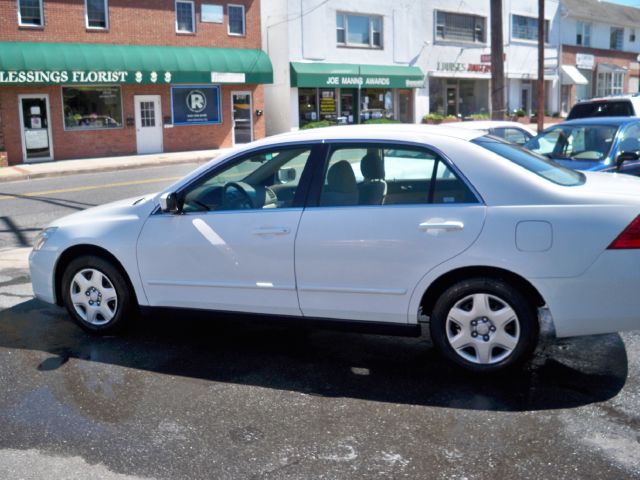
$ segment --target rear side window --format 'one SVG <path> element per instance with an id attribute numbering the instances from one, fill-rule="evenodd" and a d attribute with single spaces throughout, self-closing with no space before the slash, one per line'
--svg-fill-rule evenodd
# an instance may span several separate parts
<path id="1" fill-rule="evenodd" d="M 618 116 L 633 116 L 635 115 L 631 101 L 620 100 L 618 101 L 592 102 L 577 104 L 572 108 L 566 120 L 593 117 Z"/>
<path id="2" fill-rule="evenodd" d="M 472 140 L 472 142 L 522 167 L 551 182 L 565 186 L 575 186 L 584 184 L 585 180 L 584 174 L 564 167 L 553 161 L 517 145 L 509 143 L 495 137 L 488 136 L 484 136 Z"/>

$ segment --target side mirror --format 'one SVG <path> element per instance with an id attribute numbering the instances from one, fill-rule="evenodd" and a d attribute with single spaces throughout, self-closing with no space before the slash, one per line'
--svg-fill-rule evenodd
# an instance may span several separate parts
<path id="1" fill-rule="evenodd" d="M 640 159 L 638 152 L 632 151 L 624 151 L 620 153 L 619 154 L 616 159 L 616 168 L 619 169 L 625 161 L 635 161 Z"/>
<path id="2" fill-rule="evenodd" d="M 179 209 L 178 205 L 177 196 L 175 192 L 168 192 L 161 195 L 159 200 L 160 204 L 160 208 L 162 212 L 167 213 L 179 213 Z"/>
<path id="3" fill-rule="evenodd" d="M 295 168 L 285 168 L 278 170 L 277 176 L 280 183 L 284 184 L 295 180 L 297 174 Z"/>

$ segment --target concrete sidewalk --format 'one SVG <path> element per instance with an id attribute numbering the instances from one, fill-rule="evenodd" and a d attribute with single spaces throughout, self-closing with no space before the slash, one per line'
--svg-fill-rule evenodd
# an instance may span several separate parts
<path id="1" fill-rule="evenodd" d="M 73 174 L 90 173 L 147 167 L 186 163 L 203 163 L 232 149 L 219 149 L 217 150 L 209 150 L 125 156 L 81 159 L 24 164 L 0 168 L 0 182 L 24 180 Z"/>

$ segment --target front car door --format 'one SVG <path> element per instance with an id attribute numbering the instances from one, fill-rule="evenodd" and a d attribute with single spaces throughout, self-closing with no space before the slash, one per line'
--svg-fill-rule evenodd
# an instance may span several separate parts
<path id="1" fill-rule="evenodd" d="M 623 132 L 612 156 L 613 164 L 615 167 L 617 157 L 622 153 L 635 153 L 640 156 L 640 123 L 632 123 L 634 124 L 627 125 Z M 620 166 L 619 172 L 638 176 L 640 173 L 640 159 L 624 161 Z"/>
<path id="2" fill-rule="evenodd" d="M 473 243 L 482 229 L 486 210 L 480 199 L 442 156 L 428 148 L 399 144 L 361 142 L 361 143 L 329 145 L 323 179 L 313 187 L 318 190 L 314 206 L 312 189 L 308 206 L 302 215 L 296 242 L 296 272 L 300 305 L 304 316 L 401 323 L 416 322 L 418 312 L 407 312 L 413 290 L 424 275 L 437 265 L 459 254 Z"/>
<path id="3" fill-rule="evenodd" d="M 301 315 L 297 299 L 294 266 L 294 241 L 302 211 L 313 146 L 303 145 L 251 151 L 214 168 L 177 191 L 183 214 L 156 212 L 147 220 L 140 235 L 137 248 L 139 268 L 146 295 L 151 306 L 199 308 L 203 309 L 294 315 Z"/>

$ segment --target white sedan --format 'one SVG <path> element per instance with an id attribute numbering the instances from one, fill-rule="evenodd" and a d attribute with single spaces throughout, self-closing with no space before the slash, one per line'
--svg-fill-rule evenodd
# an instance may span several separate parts
<path id="1" fill-rule="evenodd" d="M 373 125 L 328 128 L 291 133 L 255 142 L 205 165 L 158 194 L 97 207 L 57 220 L 40 234 L 29 260 L 35 295 L 44 301 L 63 305 L 83 328 L 100 333 L 112 332 L 128 323 L 142 307 L 172 307 L 258 314 L 292 318 L 300 322 L 335 320 L 418 335 L 421 322 L 428 319 L 433 342 L 447 358 L 473 371 L 494 371 L 525 361 L 542 336 L 567 337 L 640 328 L 640 216 L 640 179 L 628 176 L 574 171 L 482 132 L 442 127 Z"/>
<path id="2" fill-rule="evenodd" d="M 456 128 L 473 129 L 483 131 L 516 144 L 523 145 L 529 140 L 537 135 L 535 131 L 528 127 L 520 123 L 512 121 L 479 120 L 477 121 L 472 121 L 454 122 L 446 125 Z"/>

